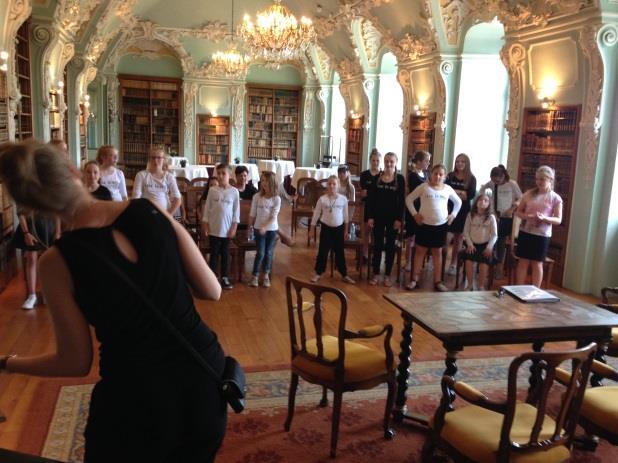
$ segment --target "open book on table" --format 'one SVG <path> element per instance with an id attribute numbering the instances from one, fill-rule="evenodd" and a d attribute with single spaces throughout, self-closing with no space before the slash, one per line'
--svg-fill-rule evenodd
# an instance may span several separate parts
<path id="1" fill-rule="evenodd" d="M 505 291 L 519 300 L 526 303 L 556 302 L 560 301 L 560 298 L 544 290 L 532 285 L 506 285 L 501 287 Z"/>

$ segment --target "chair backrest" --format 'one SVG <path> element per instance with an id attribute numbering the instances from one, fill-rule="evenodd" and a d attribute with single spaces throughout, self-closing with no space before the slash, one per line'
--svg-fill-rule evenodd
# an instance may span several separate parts
<path id="1" fill-rule="evenodd" d="M 210 178 L 204 177 L 197 177 L 193 179 L 192 179 L 190 183 L 191 186 L 204 186 L 208 185 L 209 179 Z"/>
<path id="2" fill-rule="evenodd" d="M 518 236 L 522 221 L 522 220 L 519 216 L 515 215 L 513 217 L 513 224 L 511 232 L 511 243 L 515 243 Z"/>
<path id="3" fill-rule="evenodd" d="M 191 185 L 191 183 L 187 178 L 183 177 L 176 177 L 175 179 L 179 190 L 182 195 L 186 193 L 188 189 Z"/>
<path id="4" fill-rule="evenodd" d="M 560 352 L 536 352 L 526 353 L 515 358 L 512 362 L 509 369 L 506 410 L 502 426 L 498 461 L 502 461 L 508 454 L 545 449 L 560 445 L 570 448 L 573 439 L 579 412 L 589 376 L 591 366 L 597 347 L 595 343 L 580 349 Z M 527 443 L 511 441 L 510 434 L 514 419 L 517 400 L 517 378 L 520 367 L 527 361 L 532 361 L 534 365 L 532 369 L 537 371 L 538 382 L 533 388 L 529 397 L 531 402 L 537 407 L 536 418 Z M 541 434 L 547 411 L 548 397 L 555 384 L 556 368 L 565 362 L 570 362 L 572 373 L 571 379 L 564 392 L 558 412 L 554 418 L 556 424 L 550 438 Z"/>
<path id="5" fill-rule="evenodd" d="M 189 223 L 199 223 L 199 214 L 201 213 L 200 206 L 200 199 L 206 188 L 205 186 L 190 186 L 187 191 L 185 195 L 186 200 L 185 204 L 186 218 Z"/>
<path id="6" fill-rule="evenodd" d="M 345 327 L 347 312 L 347 298 L 343 292 L 336 288 L 317 285 L 288 276 L 286 280 L 286 288 L 292 358 L 298 355 L 304 356 L 323 364 L 335 367 L 335 377 L 343 379 L 343 362 L 345 355 Z M 325 295 L 333 295 L 335 299 L 339 301 L 339 318 L 337 331 L 338 343 L 338 357 L 334 360 L 325 360 L 324 355 L 324 347 L 322 338 L 324 334 L 323 321 L 323 304 Z M 309 302 L 314 305 L 313 315 L 309 321 L 304 318 L 303 302 Z M 316 354 L 310 354 L 307 349 L 307 342 L 312 333 L 315 333 L 316 347 Z M 329 304 L 329 312 L 337 310 Z"/>
<path id="7" fill-rule="evenodd" d="M 296 190 L 297 190 L 297 195 L 295 201 L 295 206 L 304 206 L 313 207 L 317 199 L 314 201 L 313 199 L 314 189 L 311 187 L 318 182 L 312 178 L 301 178 L 298 182 Z"/>

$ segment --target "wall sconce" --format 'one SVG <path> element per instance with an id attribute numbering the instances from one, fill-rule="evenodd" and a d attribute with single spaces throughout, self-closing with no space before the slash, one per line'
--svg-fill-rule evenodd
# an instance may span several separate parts
<path id="1" fill-rule="evenodd" d="M 8 61 L 9 55 L 7 51 L 3 50 L 1 51 L 0 52 L 0 71 L 7 72 L 8 70 Z"/>
<path id="2" fill-rule="evenodd" d="M 64 82 L 62 81 L 58 81 L 57 84 L 57 92 L 62 94 L 64 86 Z"/>
<path id="3" fill-rule="evenodd" d="M 416 116 L 422 116 L 425 112 L 425 107 L 422 106 L 418 104 L 414 104 L 416 105 L 413 105 L 413 110 Z"/>
<path id="4" fill-rule="evenodd" d="M 85 108 L 89 108 L 90 106 L 90 95 L 86 94 L 84 95 L 83 96 L 83 104 Z"/>
<path id="5" fill-rule="evenodd" d="M 547 97 L 540 98 L 542 110 L 543 109 L 549 109 L 555 106 L 555 100 Z"/>
<path id="6" fill-rule="evenodd" d="M 355 111 L 354 110 L 350 110 L 349 114 L 352 119 L 357 119 L 361 117 L 361 115 Z"/>

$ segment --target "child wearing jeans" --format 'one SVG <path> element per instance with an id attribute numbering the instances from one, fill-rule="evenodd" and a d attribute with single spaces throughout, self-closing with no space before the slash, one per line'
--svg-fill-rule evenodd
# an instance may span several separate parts
<path id="1" fill-rule="evenodd" d="M 261 176 L 260 181 L 260 189 L 258 193 L 253 196 L 251 205 L 250 216 L 250 222 L 254 229 L 254 233 L 257 250 L 253 267 L 253 276 L 248 286 L 257 287 L 259 283 L 259 277 L 260 267 L 262 268 L 263 276 L 262 285 L 267 288 L 271 286 L 270 277 L 274 251 L 277 239 L 278 228 L 278 223 L 277 219 L 281 205 L 281 199 L 278 195 L 278 186 L 274 172 L 264 171 Z"/>
<path id="2" fill-rule="evenodd" d="M 212 270 L 216 272 L 218 261 L 221 260 L 221 285 L 224 290 L 234 288 L 229 279 L 229 247 L 230 239 L 234 237 L 240 220 L 239 195 L 238 190 L 229 184 L 230 174 L 228 164 L 219 164 L 216 168 L 216 175 L 219 185 L 210 187 L 202 215 L 204 237 L 209 237 L 210 251 L 210 257 L 209 264 Z"/>
<path id="3" fill-rule="evenodd" d="M 496 218 L 492 212 L 491 202 L 489 197 L 486 193 L 481 192 L 474 201 L 471 210 L 466 219 L 463 232 L 466 249 L 460 254 L 460 258 L 465 260 L 465 270 L 468 283 L 468 289 L 472 291 L 474 288 L 474 262 L 478 262 L 479 270 L 478 290 L 484 290 L 486 278 L 488 273 L 489 265 L 494 262 L 493 249 L 498 238 Z"/>
<path id="4" fill-rule="evenodd" d="M 309 232 L 311 236 L 319 219 L 321 224 L 319 248 L 315 266 L 315 273 L 310 281 L 314 283 L 318 281 L 325 270 L 329 253 L 333 251 L 335 255 L 335 262 L 337 269 L 340 273 L 344 282 L 355 284 L 354 280 L 347 275 L 347 269 L 344 252 L 344 239 L 348 232 L 349 219 L 348 214 L 348 199 L 343 195 L 338 193 L 338 178 L 333 175 L 328 178 L 327 185 L 327 192 L 318 199 L 313 215 Z"/>

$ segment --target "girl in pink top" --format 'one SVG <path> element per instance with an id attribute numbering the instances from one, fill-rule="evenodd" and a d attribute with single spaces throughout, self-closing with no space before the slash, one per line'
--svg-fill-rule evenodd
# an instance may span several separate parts
<path id="1" fill-rule="evenodd" d="M 524 220 L 518 236 L 516 254 L 519 259 L 516 272 L 517 284 L 524 284 L 530 266 L 532 270 L 532 284 L 540 288 L 543 277 L 543 263 L 546 257 L 551 237 L 552 225 L 559 225 L 562 220 L 562 198 L 553 191 L 555 176 L 554 170 L 548 166 L 540 166 L 536 172 L 536 188 L 529 190 L 524 194 L 516 212 L 517 216 Z"/>

